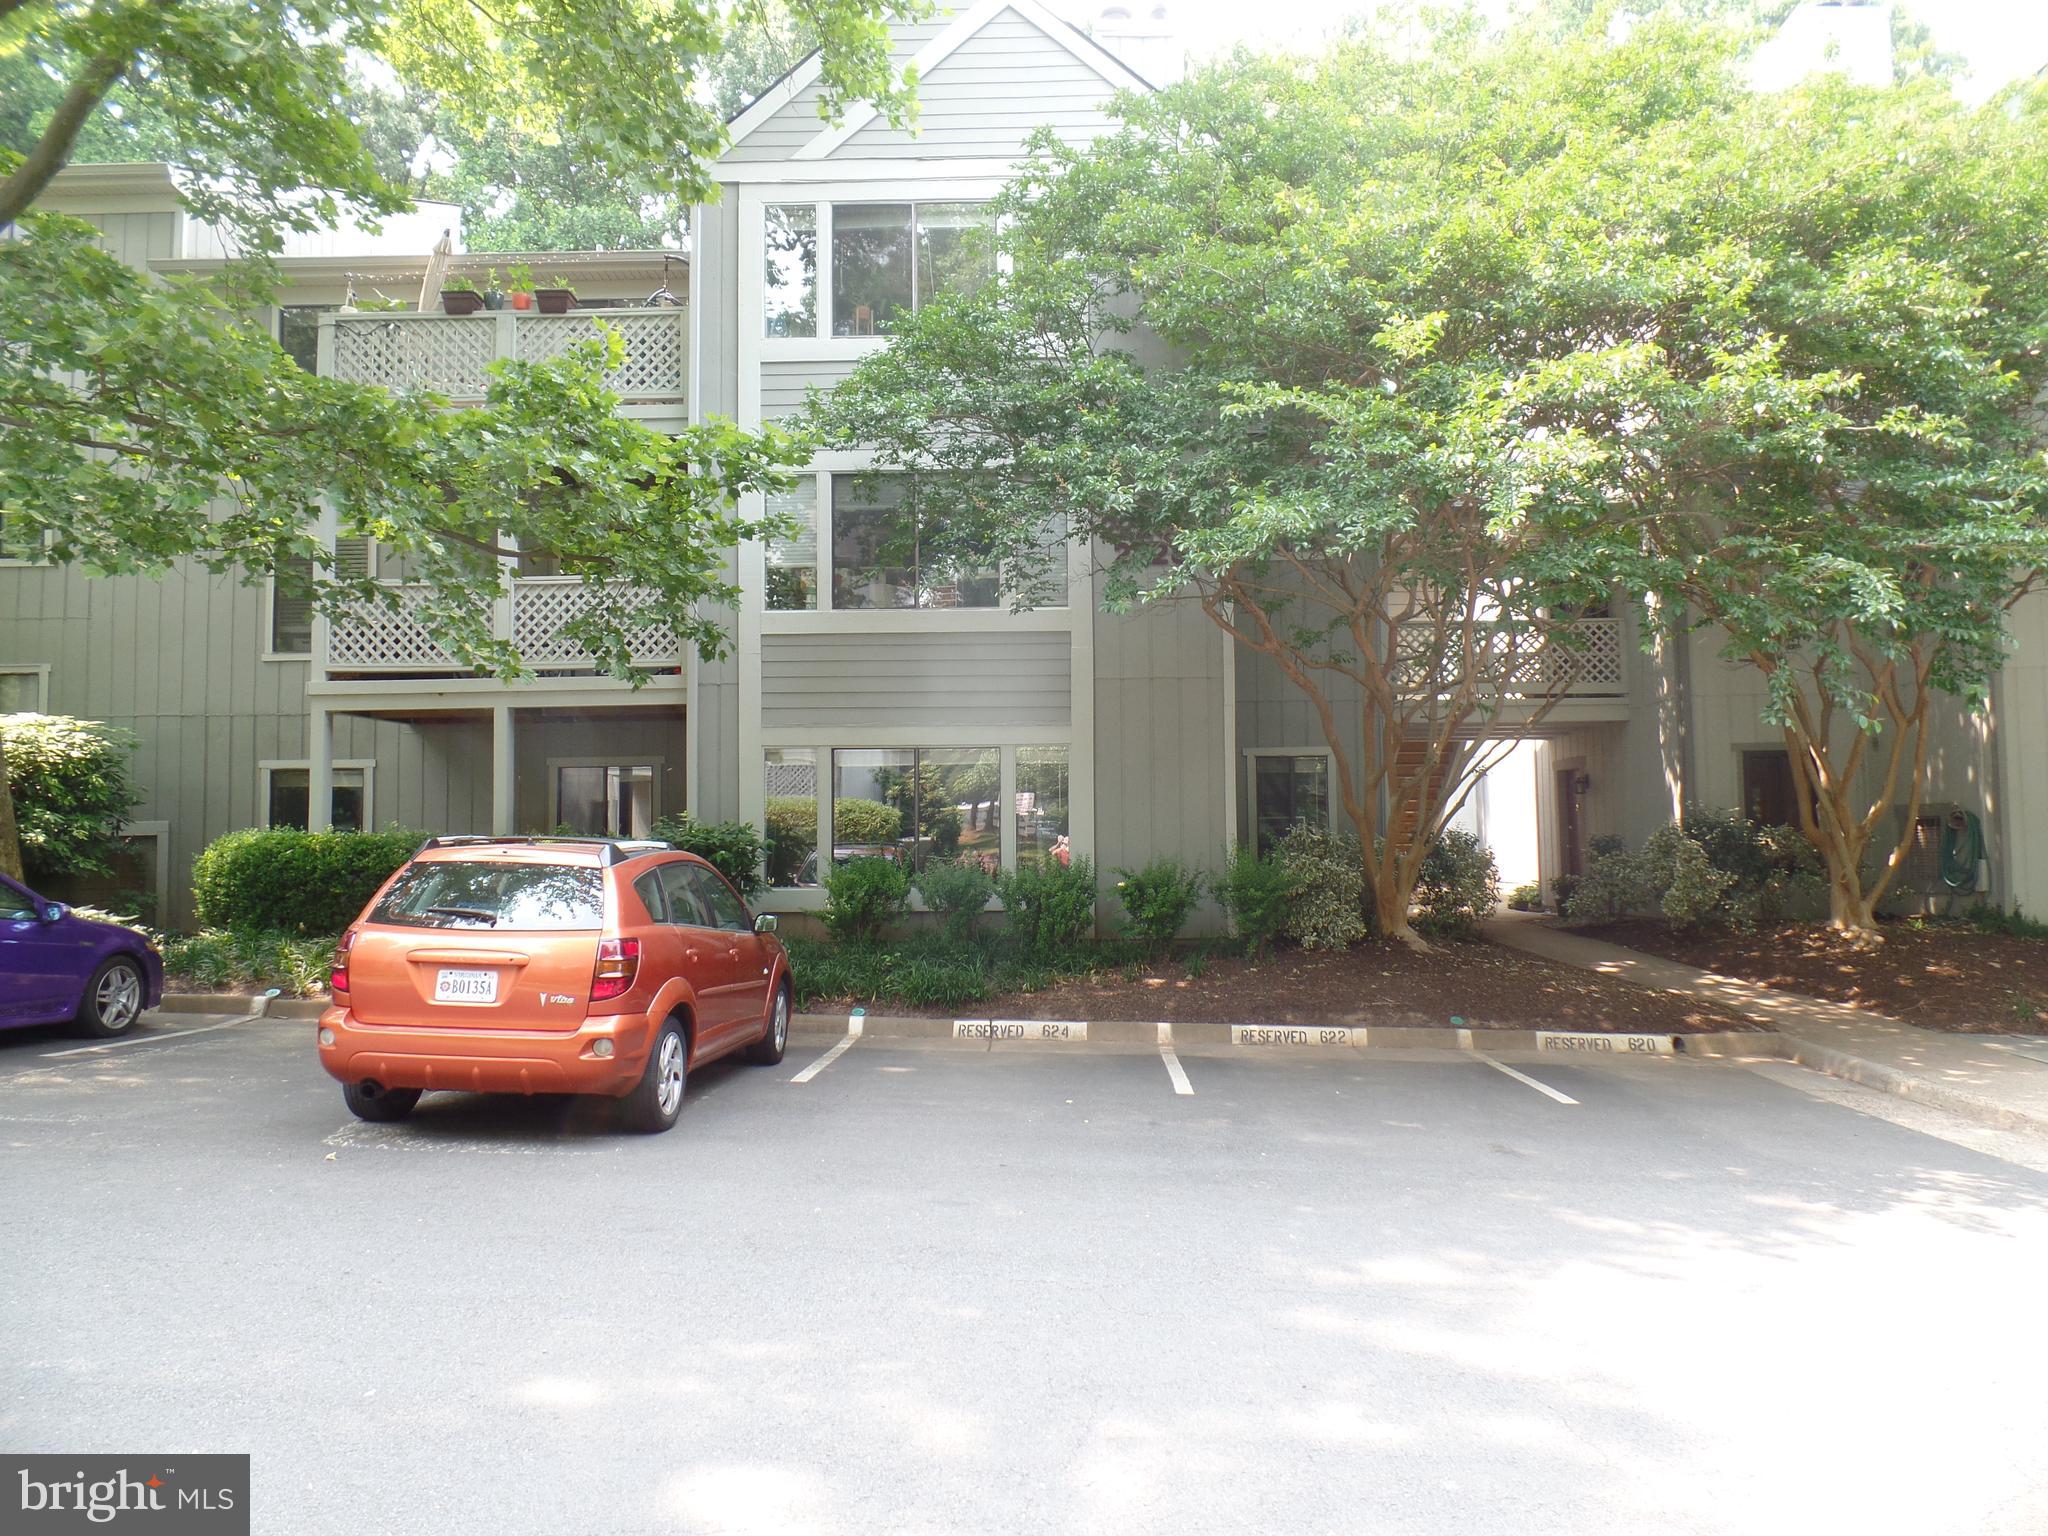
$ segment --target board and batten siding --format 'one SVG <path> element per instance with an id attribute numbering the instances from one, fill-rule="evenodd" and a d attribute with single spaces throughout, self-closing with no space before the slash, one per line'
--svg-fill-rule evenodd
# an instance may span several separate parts
<path id="1" fill-rule="evenodd" d="M 1065 726 L 1071 722 L 1071 638 L 1066 632 L 859 634 L 850 633 L 770 634 L 762 640 L 762 724 L 765 731 L 820 728 L 825 736 L 841 735 L 850 746 L 863 728 L 892 730 L 921 727 L 988 727 L 990 745 L 1004 745 L 1006 726 Z"/>
<path id="2" fill-rule="evenodd" d="M 829 159 L 1003 158 L 1018 155 L 1026 138 L 1039 127 L 1050 127 L 1065 143 L 1082 146 L 1116 125 L 1107 108 L 1114 88 L 1098 73 L 1016 11 L 1006 9 L 959 46 L 917 83 L 918 115 L 915 132 L 894 128 L 880 117 L 851 136 Z"/>
<path id="3" fill-rule="evenodd" d="M 1208 872 L 1220 867 L 1226 842 L 1224 764 L 1224 636 L 1194 604 L 1162 603 L 1121 615 L 1098 610 L 1094 616 L 1096 864 L 1108 885 L 1117 866 L 1136 867 L 1160 856 L 1177 856 Z M 1191 931 L 1214 931 L 1218 916 L 1207 904 Z"/>
<path id="4" fill-rule="evenodd" d="M 190 926 L 189 879 L 193 857 L 221 833 L 263 822 L 259 763 L 303 760 L 307 754 L 307 661 L 263 661 L 263 588 L 182 564 L 159 580 L 138 576 L 95 578 L 69 567 L 0 565 L 0 665 L 48 665 L 50 712 L 101 722 L 135 737 L 131 779 L 140 797 L 131 819 L 169 823 L 165 849 L 172 908 L 157 920 Z M 441 832 L 487 831 L 489 822 L 489 732 L 481 722 L 438 722 L 421 726 L 342 716 L 336 720 L 336 758 L 375 760 L 372 819 Z"/>

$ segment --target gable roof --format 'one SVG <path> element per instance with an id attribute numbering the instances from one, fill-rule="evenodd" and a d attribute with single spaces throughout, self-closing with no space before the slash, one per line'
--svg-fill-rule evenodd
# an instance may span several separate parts
<path id="1" fill-rule="evenodd" d="M 1039 0 L 974 0 L 906 64 L 923 76 L 1006 11 L 1016 12 L 1112 87 L 1148 91 L 1155 88 L 1099 42 L 1047 9 Z M 730 151 L 820 80 L 822 54 L 815 49 L 730 121 Z M 796 150 L 792 158 L 805 161 L 823 158 L 880 117 L 880 109 L 870 102 L 851 105 L 840 124 L 821 123 L 819 134 Z"/>

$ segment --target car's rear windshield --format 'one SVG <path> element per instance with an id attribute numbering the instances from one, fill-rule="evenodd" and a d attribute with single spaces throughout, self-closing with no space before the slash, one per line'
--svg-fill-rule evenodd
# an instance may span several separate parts
<path id="1" fill-rule="evenodd" d="M 526 930 L 596 929 L 602 926 L 603 886 L 600 872 L 591 866 L 502 862 L 432 861 L 413 864 L 398 877 L 370 917 L 376 923 L 435 928 Z"/>

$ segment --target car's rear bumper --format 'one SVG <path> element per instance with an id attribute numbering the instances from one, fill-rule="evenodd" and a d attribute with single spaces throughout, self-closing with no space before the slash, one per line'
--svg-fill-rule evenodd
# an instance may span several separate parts
<path id="1" fill-rule="evenodd" d="M 330 1075 L 343 1082 L 375 1081 L 383 1087 L 488 1092 L 624 1095 L 640 1078 L 656 1025 L 647 1015 L 592 1016 L 574 1031 L 549 1032 L 492 1030 L 412 1024 L 362 1024 L 344 1007 L 329 1007 L 320 1018 L 319 1030 L 333 1038 L 318 1045 L 321 1064 Z M 594 1054 L 598 1040 L 610 1040 L 614 1053 L 607 1059 Z"/>

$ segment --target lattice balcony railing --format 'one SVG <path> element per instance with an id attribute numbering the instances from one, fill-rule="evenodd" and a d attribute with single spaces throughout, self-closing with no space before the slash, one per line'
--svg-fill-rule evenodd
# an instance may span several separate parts
<path id="1" fill-rule="evenodd" d="M 598 600 L 624 611 L 622 616 L 632 621 L 629 630 L 632 660 L 643 667 L 677 663 L 681 658 L 677 638 L 651 608 L 651 594 L 619 583 L 605 589 L 602 595 L 574 578 L 525 578 L 515 583 L 513 609 L 513 639 L 525 663 L 535 666 L 575 665 L 588 661 L 585 651 L 560 634 L 564 626 L 588 611 Z"/>
<path id="2" fill-rule="evenodd" d="M 649 594 L 619 582 L 594 592 L 574 578 L 517 578 L 509 605 L 499 604 L 492 616 L 495 637 L 513 640 L 526 664 L 539 669 L 583 669 L 593 664 L 588 654 L 560 631 L 599 601 L 637 620 L 630 628 L 633 662 L 650 668 L 680 664 L 680 645 L 668 626 L 652 614 Z M 329 623 L 325 666 L 332 673 L 418 673 L 467 676 L 468 670 L 433 640 L 416 614 L 428 595 L 425 587 L 400 586 L 395 610 L 374 604 Z"/>
<path id="3" fill-rule="evenodd" d="M 1610 618 L 1586 618 L 1570 625 L 1572 643 L 1547 643 L 1544 638 L 1525 632 L 1483 631 L 1479 634 L 1480 676 L 1489 691 L 1506 697 L 1615 696 L 1626 690 L 1620 621 Z M 1455 634 L 1449 656 L 1437 657 L 1439 638 L 1436 626 L 1425 621 L 1401 625 L 1393 682 L 1405 693 L 1448 690 L 1462 663 Z"/>
<path id="4" fill-rule="evenodd" d="M 364 606 L 348 618 L 334 618 L 328 626 L 327 665 L 333 671 L 443 671 L 456 667 L 455 659 L 434 640 L 416 615 L 430 594 L 426 587 L 400 586 L 396 609 L 375 605 Z"/>
<path id="5" fill-rule="evenodd" d="M 687 311 L 681 308 L 578 310 L 560 316 L 508 310 L 462 317 L 437 313 L 385 312 L 333 316 L 328 368 L 335 378 L 396 388 L 429 388 L 458 401 L 481 399 L 488 381 L 487 365 L 501 356 L 539 362 L 562 355 L 577 341 L 596 336 L 600 322 L 620 331 L 627 352 L 621 365 L 607 374 L 607 384 L 628 402 L 682 401 L 687 389 Z"/>

